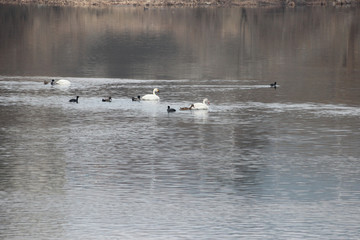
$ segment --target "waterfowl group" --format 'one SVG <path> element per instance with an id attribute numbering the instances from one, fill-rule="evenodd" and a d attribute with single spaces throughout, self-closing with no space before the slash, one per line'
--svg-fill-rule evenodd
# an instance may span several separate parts
<path id="1" fill-rule="evenodd" d="M 158 88 L 154 88 L 156 89 L 153 89 L 153 94 L 147 94 L 142 97 L 141 96 L 133 97 L 132 96 L 132 101 L 141 101 L 139 100 L 148 101 L 156 101 L 160 100 L 159 96 L 156 95 L 157 92 L 159 92 Z M 67 80 L 60 80 L 56 81 L 53 79 L 52 78 L 51 85 L 59 84 L 57 83 L 60 81 L 59 85 L 60 84 L 65 84 Z M 112 98 L 110 95 L 110 97 L 102 99 L 102 102 L 112 102 Z M 69 100 L 69 102 L 74 102 L 78 103 L 79 96 L 76 96 L 78 97 Z M 170 106 L 168 109 L 168 112 L 172 112 L 177 111 L 174 109 L 170 109 Z M 49 82 L 44 81 L 44 84 L 48 84 Z"/>
<path id="2" fill-rule="evenodd" d="M 188 107 L 180 107 L 180 110 L 184 111 L 185 110 L 207 110 L 209 109 L 210 101 L 206 98 L 204 98 L 202 102 L 198 102 L 190 104 Z M 132 97 L 132 101 L 159 101 L 160 97 L 155 94 L 159 92 L 159 88 L 154 88 L 152 94 L 147 94 L 142 97 L 140 97 L 140 95 L 136 97 Z M 111 102 L 113 98 L 109 97 L 101 100 L 103 101 L 101 102 Z M 168 105 L 167 110 L 168 113 L 177 111 L 173 108 L 171 108 Z M 74 102 L 78 103 L 78 100 L 79 96 L 78 95 L 76 99 L 71 99 L 70 102 Z M 270 87 L 276 88 L 276 82 L 270 84 Z"/>
<path id="3" fill-rule="evenodd" d="M 206 98 L 202 100 L 204 101 L 200 103 L 194 103 L 192 104 L 188 107 L 181 107 L 180 110 L 207 110 L 209 109 L 210 101 Z"/>
<path id="4" fill-rule="evenodd" d="M 180 110 L 208 110 L 210 103 L 208 99 L 206 98 L 202 101 L 204 102 L 194 103 L 192 104 L 188 107 L 181 107 Z M 153 94 L 149 94 L 145 95 L 142 97 L 139 96 L 135 98 L 134 96 L 132 99 L 132 101 L 141 101 L 139 100 L 152 101 L 159 100 L 160 98 L 155 93 L 160 91 L 156 88 L 153 90 Z M 76 96 L 76 98 L 68 100 L 70 102 L 78 103 L 79 96 Z M 102 102 L 111 102 L 112 100 L 111 95 L 110 97 L 102 99 Z M 167 108 L 167 112 L 170 113 L 175 112 L 177 111 L 169 106 Z"/>
<path id="5" fill-rule="evenodd" d="M 202 102 L 198 102 L 190 104 L 188 107 L 180 107 L 180 110 L 184 111 L 185 110 L 208 110 L 209 108 L 210 102 L 206 97 Z M 147 94 L 141 97 L 140 95 L 136 97 L 132 97 L 132 101 L 160 101 L 160 97 L 156 94 L 160 92 L 158 88 L 154 88 L 152 94 Z M 60 79 L 58 80 L 52 79 L 50 83 L 50 81 L 44 81 L 44 85 L 49 83 L 52 85 L 69 85 L 72 83 L 69 81 L 64 79 Z M 78 103 L 79 96 L 75 96 L 77 97 L 69 100 L 69 102 Z M 111 95 L 110 97 L 102 99 L 102 102 L 111 102 L 112 100 Z M 173 108 L 171 108 L 168 105 L 167 110 L 168 113 L 177 111 Z M 277 82 L 273 82 L 275 83 L 270 83 L 270 87 L 272 88 L 276 88 L 277 86 Z"/>

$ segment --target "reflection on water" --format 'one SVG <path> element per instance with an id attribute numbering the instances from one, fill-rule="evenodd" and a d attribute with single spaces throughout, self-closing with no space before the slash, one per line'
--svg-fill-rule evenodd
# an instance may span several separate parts
<path id="1" fill-rule="evenodd" d="M 360 202 L 359 97 L 359 24 L 358 9 L 305 8 L 287 9 L 164 9 L 110 8 L 61 8 L 0 6 L 0 207 L 0 237 L 4 239 L 167 239 L 171 238 L 226 239 L 355 239 L 359 236 Z M 160 89 L 160 102 L 132 102 L 131 97 L 150 93 L 155 86 Z M 206 96 L 211 102 L 210 111 L 178 111 L 180 107 L 203 101 Z M 61 76 L 73 82 L 69 87 L 43 85 L 54 76 Z M 78 104 L 69 103 L 69 99 L 80 96 Z M 167 105 L 178 110 L 174 113 L 166 113 Z M 100 99 L 111 96 L 112 103 L 104 103 Z M 279 82 L 278 89 L 270 88 L 269 83 Z"/>
<path id="2" fill-rule="evenodd" d="M 324 78 L 333 78 L 334 73 L 342 76 L 344 72 L 358 71 L 359 61 L 358 45 L 359 39 L 359 8 L 337 9 L 314 8 L 278 9 L 168 9 L 158 8 L 145 11 L 141 8 L 74 8 L 14 6 L 1 6 L 0 11 L 1 21 L 0 72 L 4 75 L 22 75 L 100 77 L 104 76 L 137 79 L 197 79 L 201 78 L 212 79 L 239 79 L 237 78 L 275 80 L 292 77 L 313 87 L 319 84 L 317 76 L 322 74 Z M 329 86 L 339 85 L 339 82 L 328 82 Z M 344 71 L 334 72 L 333 66 Z M 346 80 L 351 81 L 351 77 Z"/>

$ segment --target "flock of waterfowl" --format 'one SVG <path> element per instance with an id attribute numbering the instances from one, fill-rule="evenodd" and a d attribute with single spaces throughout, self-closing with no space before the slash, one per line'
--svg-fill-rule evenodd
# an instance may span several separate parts
<path id="1" fill-rule="evenodd" d="M 156 94 L 160 91 L 159 90 L 158 88 L 154 88 L 152 94 L 147 94 L 143 96 L 132 97 L 132 101 L 159 101 L 160 97 Z M 194 103 L 189 105 L 189 107 L 183 107 L 179 109 L 181 110 L 208 110 L 208 105 L 209 107 L 210 103 L 207 98 L 205 98 L 202 103 Z M 49 84 L 49 83 L 54 86 L 55 85 L 69 86 L 71 83 L 70 81 L 63 79 L 61 79 L 57 80 L 53 79 L 50 81 L 44 81 L 44 84 Z M 79 96 L 76 96 L 76 98 L 70 99 L 69 102 L 75 103 L 79 103 Z M 102 102 L 111 102 L 112 100 L 111 95 L 110 97 L 102 99 Z M 169 106 L 168 105 L 167 112 L 172 113 L 170 112 L 175 112 L 177 111 Z"/>
<path id="2" fill-rule="evenodd" d="M 204 101 L 203 102 L 195 103 L 190 104 L 188 107 L 182 107 L 179 109 L 183 111 L 186 110 L 208 110 L 210 104 L 209 100 L 206 98 L 202 100 Z M 132 97 L 132 101 L 158 101 L 161 99 L 160 98 L 156 93 L 160 92 L 158 88 L 154 88 L 152 94 L 147 94 L 143 96 Z M 52 85 L 70 85 L 71 83 L 70 81 L 63 79 L 56 80 L 52 79 L 51 81 L 44 81 L 44 85 L 49 83 Z M 69 100 L 69 102 L 78 103 L 79 96 L 75 96 L 77 97 Z M 103 97 L 102 102 L 111 102 L 113 98 L 109 97 L 108 98 L 104 98 Z M 175 112 L 177 111 L 169 106 L 168 105 L 167 111 L 168 113 Z M 277 83 L 275 82 L 270 84 L 270 87 L 275 88 L 277 87 Z"/>

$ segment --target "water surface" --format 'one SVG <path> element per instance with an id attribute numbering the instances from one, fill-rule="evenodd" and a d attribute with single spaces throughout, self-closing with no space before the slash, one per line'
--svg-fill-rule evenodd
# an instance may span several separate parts
<path id="1" fill-rule="evenodd" d="M 294 239 L 357 239 L 359 235 L 360 209 L 360 151 L 358 145 L 360 139 L 359 24 L 358 9 L 308 8 L 282 9 L 186 9 L 88 8 L 10 7 L 0 6 L 0 114 L 0 235 L 2 239 Z M 132 102 L 130 97 L 151 93 L 154 87 L 160 88 L 160 102 Z M 211 102 L 209 111 L 179 111 L 180 107 L 202 101 L 206 96 Z M 71 81 L 70 87 L 44 85 L 43 80 L 65 78 Z M 76 95 L 80 96 L 78 105 L 67 102 Z M 100 100 L 110 95 L 114 100 L 106 104 Z M 275 80 L 279 85 L 275 90 L 268 85 Z M 178 110 L 168 115 L 167 105 Z"/>

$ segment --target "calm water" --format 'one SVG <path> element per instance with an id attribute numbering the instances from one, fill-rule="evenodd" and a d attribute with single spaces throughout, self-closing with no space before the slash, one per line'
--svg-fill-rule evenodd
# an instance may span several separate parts
<path id="1" fill-rule="evenodd" d="M 360 234 L 360 13 L 358 8 L 230 9 L 176 9 L 108 8 L 104 9 L 29 7 L 0 7 L 0 239 L 357 239 Z M 206 97 L 212 102 L 209 111 L 178 111 L 169 115 L 166 110 L 168 105 L 178 109 Z M 160 89 L 160 102 L 132 102 L 130 97 L 150 93 L 155 86 Z M 44 85 L 42 81 L 63 77 L 73 83 L 68 87 Z M 67 102 L 76 95 L 80 95 L 79 104 Z M 270 88 L 268 84 L 276 80 L 280 86 L 276 89 Z M 112 103 L 103 103 L 100 98 L 113 97 Z"/>

